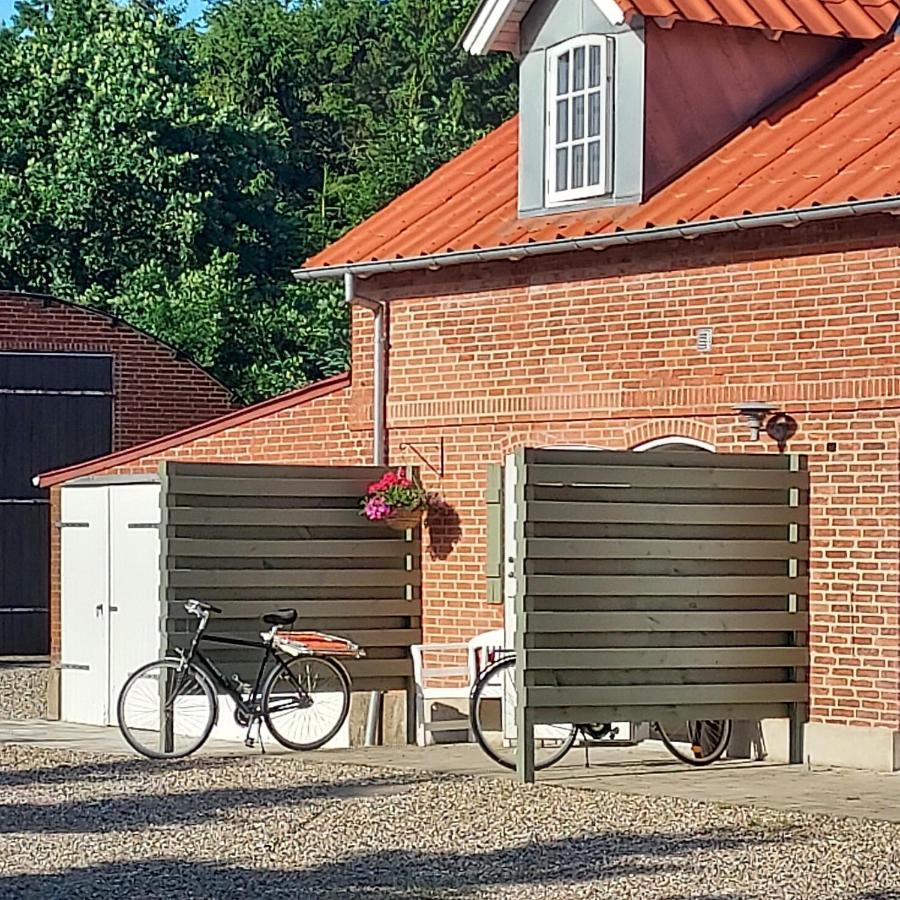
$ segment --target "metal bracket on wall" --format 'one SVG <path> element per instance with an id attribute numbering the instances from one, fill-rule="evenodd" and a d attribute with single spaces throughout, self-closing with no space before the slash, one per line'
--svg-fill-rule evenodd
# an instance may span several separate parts
<path id="1" fill-rule="evenodd" d="M 414 444 L 412 443 L 402 443 L 398 446 L 400 452 L 410 451 L 428 468 L 440 478 L 443 478 L 445 473 L 445 442 L 443 437 L 440 437 L 438 441 L 433 443 Z M 438 466 L 434 465 L 424 454 L 429 450 L 438 455 Z"/>

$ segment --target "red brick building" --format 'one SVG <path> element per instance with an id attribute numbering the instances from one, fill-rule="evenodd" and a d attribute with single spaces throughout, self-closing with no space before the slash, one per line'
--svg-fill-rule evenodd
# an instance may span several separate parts
<path id="1" fill-rule="evenodd" d="M 812 703 L 806 750 L 814 760 L 900 768 L 900 352 L 900 153 L 900 47 L 892 32 L 897 6 L 776 0 L 747 5 L 640 2 L 483 0 L 464 40 L 471 51 L 512 50 L 521 61 L 521 114 L 305 264 L 298 277 L 346 276 L 354 295 L 387 308 L 389 353 L 386 417 L 391 462 L 416 462 L 408 447 L 430 452 L 442 441 L 446 470 L 439 489 L 460 513 L 460 538 L 447 558 L 425 560 L 427 638 L 457 640 L 499 623 L 499 609 L 484 602 L 485 466 L 519 445 L 582 444 L 625 450 L 659 439 L 691 439 L 718 451 L 778 452 L 765 436 L 755 443 L 734 407 L 758 398 L 800 423 L 790 449 L 808 454 L 812 487 L 811 529 Z M 362 425 L 372 392 L 372 314 L 356 307 L 351 420 Z"/>
<path id="2" fill-rule="evenodd" d="M 99 453 L 122 449 L 232 409 L 232 394 L 204 370 L 160 342 L 106 314 L 47 297 L 0 291 L 0 549 L 0 655 L 46 654 L 48 641 L 47 610 L 47 536 L 50 524 L 47 493 L 31 484 L 34 476 L 45 468 L 79 462 Z"/>
<path id="3" fill-rule="evenodd" d="M 579 444 L 627 451 L 655 441 L 692 442 L 717 451 L 778 452 L 768 437 L 754 441 L 735 407 L 756 399 L 793 416 L 800 426 L 790 450 L 808 454 L 811 479 L 811 716 L 806 750 L 814 761 L 900 769 L 900 351 L 900 47 L 892 32 L 900 7 L 891 3 L 762 0 L 754 4 L 689 4 L 680 0 L 482 0 L 463 43 L 471 52 L 512 51 L 521 59 L 521 116 L 501 127 L 304 265 L 299 278 L 343 277 L 353 307 L 353 381 L 329 385 L 302 404 L 166 451 L 193 458 L 351 463 L 371 461 L 373 452 L 394 464 L 416 464 L 459 514 L 458 527 L 430 537 L 441 549 L 424 558 L 425 639 L 456 641 L 501 624 L 502 610 L 485 600 L 485 467 L 518 446 Z M 147 447 L 148 459 L 121 465 L 152 465 L 159 455 Z"/>
<path id="4" fill-rule="evenodd" d="M 228 389 L 200 367 L 170 347 L 110 315 L 50 297 L 0 291 L 0 353 L 103 355 L 111 359 L 114 389 L 112 449 L 119 450 L 208 419 L 234 407 L 233 397 Z"/>

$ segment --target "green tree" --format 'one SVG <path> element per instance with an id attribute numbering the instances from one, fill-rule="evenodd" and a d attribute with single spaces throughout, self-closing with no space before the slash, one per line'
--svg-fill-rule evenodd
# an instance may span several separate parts
<path id="1" fill-rule="evenodd" d="M 0 71 L 0 281 L 4 285 L 49 292 L 109 310 L 169 341 L 215 371 L 247 399 L 306 380 L 344 364 L 332 347 L 321 348 L 321 292 L 284 291 L 298 240 L 295 219 L 280 189 L 278 171 L 285 162 L 280 136 L 263 118 L 250 119 L 213 106 L 198 89 L 189 33 L 165 10 L 145 4 L 118 5 L 108 0 L 58 0 L 51 6 L 20 6 L 14 26 L 3 34 L 5 64 Z M 338 318 L 334 338 L 343 341 Z"/>
<path id="2" fill-rule="evenodd" d="M 337 285 L 294 284 L 289 270 L 508 116 L 514 107 L 514 64 L 501 58 L 473 59 L 455 47 L 473 0 L 223 0 L 210 8 L 205 29 L 184 26 L 157 0 L 21 0 L 12 24 L 0 36 L 0 285 L 47 292 L 107 309 L 184 350 L 250 400 L 344 369 L 348 359 L 348 322 Z"/>
<path id="3" fill-rule="evenodd" d="M 456 45 L 473 8 L 471 0 L 305 0 L 286 7 L 276 0 L 221 0 L 208 13 L 209 28 L 197 37 L 205 91 L 213 101 L 262 118 L 279 128 L 293 163 L 289 186 L 304 228 L 303 256 L 316 250 L 368 216 L 514 113 L 516 105 L 516 65 L 510 57 L 473 58 Z"/>

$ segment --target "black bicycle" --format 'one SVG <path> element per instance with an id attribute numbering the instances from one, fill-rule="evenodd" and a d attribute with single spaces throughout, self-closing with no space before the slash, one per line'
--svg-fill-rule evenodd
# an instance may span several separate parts
<path id="1" fill-rule="evenodd" d="M 470 698 L 470 724 L 478 744 L 491 759 L 509 769 L 516 769 L 517 743 L 513 718 L 516 702 L 515 673 L 515 657 L 507 651 L 501 658 L 484 669 L 473 688 Z M 681 728 L 666 728 L 659 723 L 651 724 L 667 750 L 680 761 L 695 766 L 704 766 L 713 763 L 723 755 L 731 738 L 732 724 L 730 720 L 685 722 Z M 534 770 L 544 769 L 560 761 L 571 749 L 579 738 L 586 747 L 617 735 L 617 729 L 609 723 L 591 724 L 537 724 L 534 734 Z"/>
<path id="2" fill-rule="evenodd" d="M 350 677 L 335 655 L 363 657 L 364 651 L 347 639 L 315 632 L 280 634 L 280 629 L 293 624 L 298 616 L 294 609 L 283 609 L 262 616 L 262 622 L 271 627 L 256 641 L 204 634 L 211 613 L 221 613 L 220 608 L 193 599 L 185 603 L 186 612 L 200 620 L 189 649 L 146 664 L 131 675 L 121 690 L 117 707 L 120 730 L 130 747 L 148 758 L 171 759 L 189 756 L 205 743 L 218 719 L 220 692 L 230 697 L 234 705 L 234 718 L 238 725 L 247 728 L 245 744 L 255 746 L 251 733 L 255 724 L 261 737 L 262 721 L 278 742 L 291 750 L 311 750 L 323 746 L 337 734 L 348 716 L 350 699 Z M 256 648 L 263 650 L 254 685 L 246 685 L 235 675 L 229 680 L 212 660 L 198 648 L 201 642 Z"/>

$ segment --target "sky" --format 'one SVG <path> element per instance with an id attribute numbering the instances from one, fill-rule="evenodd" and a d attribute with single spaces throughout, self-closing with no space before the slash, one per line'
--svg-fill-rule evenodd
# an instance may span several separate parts
<path id="1" fill-rule="evenodd" d="M 186 0 L 187 9 L 184 18 L 188 20 L 194 19 L 199 17 L 205 5 L 204 0 Z M 12 15 L 15 2 L 15 0 L 0 0 L 0 21 L 8 22 Z"/>

